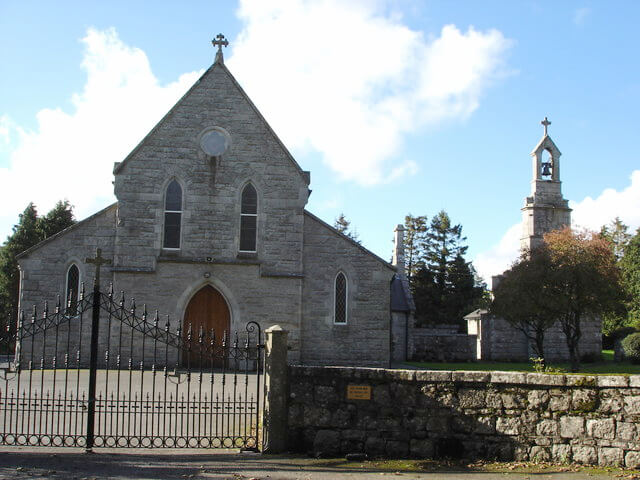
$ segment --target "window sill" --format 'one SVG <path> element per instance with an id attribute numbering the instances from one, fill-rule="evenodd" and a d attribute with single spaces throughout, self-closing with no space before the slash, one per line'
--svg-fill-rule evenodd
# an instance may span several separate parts
<path id="1" fill-rule="evenodd" d="M 237 253 L 237 258 L 242 259 L 253 259 L 257 258 L 257 252 L 251 252 L 241 251 Z"/>

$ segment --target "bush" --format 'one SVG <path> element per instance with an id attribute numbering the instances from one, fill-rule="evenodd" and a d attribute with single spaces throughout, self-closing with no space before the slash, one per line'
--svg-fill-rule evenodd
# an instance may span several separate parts
<path id="1" fill-rule="evenodd" d="M 630 359 L 632 363 L 640 364 L 640 333 L 634 333 L 629 335 L 622 340 L 622 346 L 626 357 Z"/>
<path id="2" fill-rule="evenodd" d="M 629 326 L 617 328 L 605 335 L 603 335 L 603 349 L 607 350 L 611 350 L 615 348 L 616 341 L 623 339 L 629 335 L 638 331 L 636 328 Z"/>

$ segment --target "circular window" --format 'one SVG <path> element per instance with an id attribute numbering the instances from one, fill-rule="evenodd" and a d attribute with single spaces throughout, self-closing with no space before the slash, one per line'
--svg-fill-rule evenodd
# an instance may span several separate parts
<path id="1" fill-rule="evenodd" d="M 228 149 L 231 143 L 229 134 L 221 128 L 217 127 L 207 131 L 201 135 L 200 142 L 201 148 L 207 155 L 214 156 L 220 156 Z"/>

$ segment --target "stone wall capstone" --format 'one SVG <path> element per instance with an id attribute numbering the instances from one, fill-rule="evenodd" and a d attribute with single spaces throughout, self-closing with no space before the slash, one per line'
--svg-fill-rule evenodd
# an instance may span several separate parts
<path id="1" fill-rule="evenodd" d="M 290 383 L 288 425 L 289 449 L 320 455 L 340 455 L 363 452 L 372 456 L 429 458 L 448 457 L 470 459 L 485 459 L 547 461 L 605 465 L 622 465 L 633 468 L 640 467 L 640 441 L 638 429 L 640 422 L 640 375 L 629 376 L 550 375 L 546 373 L 419 371 L 362 368 L 290 366 Z M 370 399 L 347 399 L 348 386 L 370 388 Z"/>

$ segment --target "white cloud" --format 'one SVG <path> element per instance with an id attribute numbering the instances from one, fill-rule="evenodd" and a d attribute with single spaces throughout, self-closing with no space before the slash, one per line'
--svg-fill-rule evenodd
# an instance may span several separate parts
<path id="1" fill-rule="evenodd" d="M 72 95 L 73 110 L 68 113 L 59 108 L 44 108 L 37 113 L 37 128 L 33 131 L 27 131 L 16 126 L 11 145 L 8 165 L 0 169 L 0 183 L 5 201 L 0 202 L 0 217 L 17 221 L 17 214 L 32 200 L 42 213 L 51 208 L 57 200 L 67 198 L 72 203 L 79 218 L 89 215 L 114 200 L 112 190 L 112 170 L 114 161 L 121 161 L 201 74 L 194 72 L 180 76 L 178 80 L 167 85 L 160 85 L 152 72 L 145 52 L 122 43 L 114 29 L 102 31 L 90 29 L 82 40 L 85 49 L 82 67 L 86 72 L 87 80 L 82 92 Z M 0 124 L 0 139 L 8 137 L 10 120 L 5 116 Z M 4 225 L 7 234 L 10 226 Z"/>
<path id="2" fill-rule="evenodd" d="M 570 201 L 569 205 L 572 209 L 572 223 L 574 227 L 583 228 L 599 231 L 602 226 L 610 223 L 615 217 L 619 217 L 629 228 L 630 233 L 634 233 L 636 229 L 640 227 L 640 177 L 640 170 L 634 170 L 630 177 L 631 182 L 629 186 L 619 191 L 611 188 L 605 189 L 597 198 L 587 197 L 578 202 Z M 484 252 L 478 253 L 473 262 L 479 274 L 487 281 L 494 275 L 502 273 L 518 256 L 521 223 L 510 226 L 497 245 Z"/>
<path id="3" fill-rule="evenodd" d="M 587 7 L 581 7 L 583 8 L 578 8 L 574 13 L 573 18 L 573 22 L 577 25 L 582 26 L 580 25 L 584 25 L 591 13 L 591 9 Z"/>
<path id="4" fill-rule="evenodd" d="M 0 147 L 9 145 L 11 140 L 10 133 L 10 128 L 11 124 L 7 115 L 0 115 Z"/>
<path id="5" fill-rule="evenodd" d="M 422 32 L 412 30 L 401 22 L 401 16 L 384 12 L 384 2 L 361 2 L 288 0 L 275 4 L 258 0 L 243 0 L 237 13 L 245 26 L 233 44 L 233 55 L 227 63 L 286 144 L 294 150 L 311 148 L 321 153 L 325 162 L 343 178 L 366 184 L 383 182 L 415 170 L 415 163 L 391 161 L 400 152 L 405 134 L 427 128 L 447 120 L 464 119 L 478 107 L 480 97 L 495 78 L 503 73 L 503 57 L 509 43 L 497 30 L 481 32 L 471 27 L 464 33 L 453 25 L 446 25 L 437 36 L 426 40 Z"/>
<path id="6" fill-rule="evenodd" d="M 573 209 L 572 216 L 572 223 L 577 226 L 599 231 L 602 226 L 611 222 L 616 216 L 629 226 L 632 233 L 640 226 L 640 170 L 634 170 L 630 177 L 631 182 L 629 186 L 620 191 L 610 188 L 606 189 L 596 198 L 587 197 L 578 202 L 571 201 L 569 206 Z"/>
<path id="7" fill-rule="evenodd" d="M 477 254 L 473 262 L 473 264 L 478 274 L 486 281 L 490 289 L 491 287 L 491 276 L 500 274 L 510 267 L 514 260 L 518 257 L 522 228 L 520 222 L 513 225 L 508 229 L 499 242 L 488 250 Z"/>

